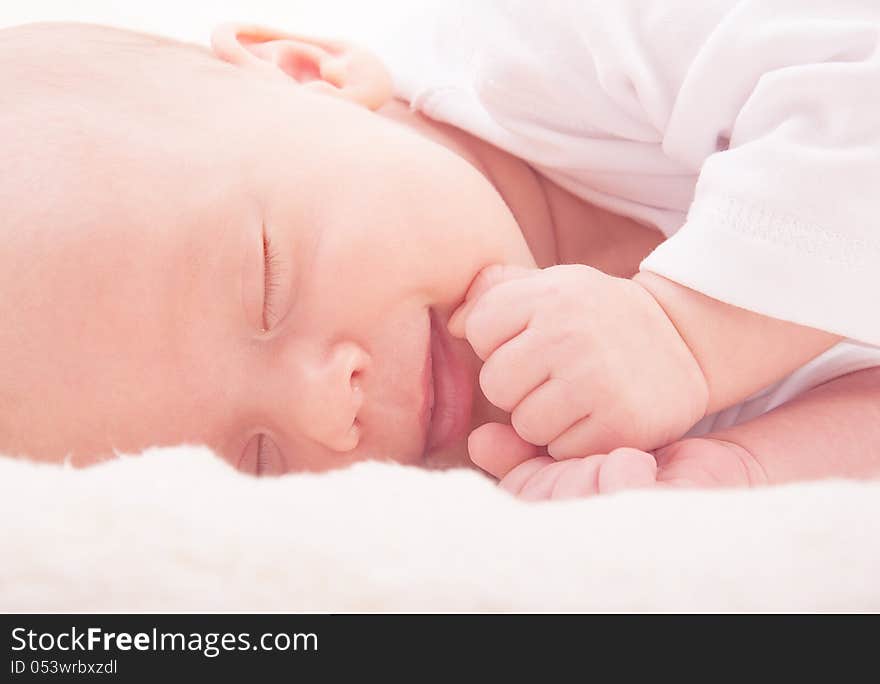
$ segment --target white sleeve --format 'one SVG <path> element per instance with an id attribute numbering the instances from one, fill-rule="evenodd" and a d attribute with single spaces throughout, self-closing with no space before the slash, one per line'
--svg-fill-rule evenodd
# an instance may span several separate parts
<path id="1" fill-rule="evenodd" d="M 709 147 L 718 149 L 704 160 L 685 225 L 643 262 L 641 267 L 728 303 L 774 317 L 829 331 L 880 346 L 880 3 L 875 0 L 761 0 L 742 3 L 724 18 L 699 51 L 683 81 L 664 138 L 664 151 L 686 163 L 700 163 Z"/>
<path id="2" fill-rule="evenodd" d="M 740 0 L 512 0 L 413 0 L 390 32 L 370 42 L 394 74 L 397 94 L 430 118 L 461 128 L 529 162 L 534 168 L 577 195 L 607 209 L 656 225 L 667 234 L 681 226 L 693 194 L 698 167 L 688 166 L 664 153 L 662 142 L 680 84 L 707 37 Z"/>
<path id="3" fill-rule="evenodd" d="M 437 11 L 407 34 L 410 44 L 399 61 L 409 99 L 431 116 L 461 127 L 523 158 L 560 185 L 598 205 L 654 224 L 672 236 L 645 260 L 641 267 L 739 307 L 880 345 L 880 0 L 553 0 L 545 3 L 532 0 L 441 1 Z"/>

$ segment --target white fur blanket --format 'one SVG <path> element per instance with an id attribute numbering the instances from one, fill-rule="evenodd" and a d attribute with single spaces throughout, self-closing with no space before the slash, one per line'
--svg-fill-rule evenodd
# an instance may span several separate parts
<path id="1" fill-rule="evenodd" d="M 202 448 L 178 447 L 150 451 L 84 470 L 0 458 L 0 511 L 3 557 L 0 567 L 0 609 L 8 611 L 177 611 L 181 610 L 454 611 L 466 610 L 599 611 L 880 610 L 880 483 L 833 481 L 750 491 L 634 492 L 596 499 L 535 504 L 515 500 L 473 471 L 430 472 L 391 464 L 363 463 L 343 471 L 260 480 L 239 474 Z"/>

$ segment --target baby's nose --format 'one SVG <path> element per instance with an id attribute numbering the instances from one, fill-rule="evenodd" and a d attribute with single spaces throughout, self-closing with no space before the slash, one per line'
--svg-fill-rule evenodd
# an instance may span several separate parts
<path id="1" fill-rule="evenodd" d="M 287 383 L 281 378 L 281 386 L 285 387 L 287 411 L 300 434 L 334 451 L 344 452 L 356 449 L 360 438 L 360 427 L 358 415 L 364 400 L 361 381 L 371 359 L 364 349 L 355 343 L 346 341 L 309 352 L 301 349 L 291 354 L 290 364 L 285 367 L 285 374 L 290 379 Z"/>

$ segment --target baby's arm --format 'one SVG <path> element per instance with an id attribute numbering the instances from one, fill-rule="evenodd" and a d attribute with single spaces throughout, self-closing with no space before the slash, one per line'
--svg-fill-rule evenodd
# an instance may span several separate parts
<path id="1" fill-rule="evenodd" d="M 742 487 L 835 477 L 862 478 L 880 476 L 880 367 L 848 374 L 826 383 L 779 407 L 748 422 L 701 437 L 678 441 L 651 454 L 630 448 L 617 449 L 608 454 L 556 462 L 548 457 L 534 457 L 516 461 L 489 461 L 503 488 L 527 499 L 562 499 L 637 488 L 702 487 Z M 506 434 L 507 440 L 516 440 L 515 434 Z M 474 449 L 475 453 L 489 454 L 487 450 Z"/>
<path id="2" fill-rule="evenodd" d="M 690 350 L 703 372 L 708 388 L 708 405 L 705 413 L 710 414 L 738 403 L 759 390 L 779 380 L 840 341 L 839 337 L 827 332 L 771 318 L 721 302 L 648 271 L 642 271 L 633 278 L 653 296 L 663 309 Z"/>
<path id="3" fill-rule="evenodd" d="M 611 277 L 583 265 L 571 264 L 535 270 L 493 265 L 481 270 L 469 289 L 464 303 L 448 321 L 452 335 L 465 338 L 484 362 L 479 383 L 488 401 L 511 414 L 511 425 L 522 440 L 537 446 L 547 446 L 548 455 L 558 459 L 583 457 L 627 446 L 649 451 L 676 441 L 704 416 L 734 404 L 791 372 L 837 342 L 837 336 L 738 309 L 650 273 L 640 273 L 631 280 Z"/>
<path id="4" fill-rule="evenodd" d="M 767 482 L 773 484 L 830 477 L 847 477 L 860 478 L 880 476 L 880 368 L 871 368 L 846 375 L 819 386 L 770 412 L 745 423 L 712 433 L 709 437 L 735 444 L 748 452 L 760 467 Z"/>

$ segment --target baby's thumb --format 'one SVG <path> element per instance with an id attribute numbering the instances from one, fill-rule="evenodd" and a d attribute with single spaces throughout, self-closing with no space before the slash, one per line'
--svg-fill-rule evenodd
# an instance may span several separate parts
<path id="1" fill-rule="evenodd" d="M 509 280 L 526 277 L 534 273 L 536 270 L 516 265 L 492 264 L 481 269 L 470 285 L 463 302 L 453 313 L 448 321 L 447 328 L 453 337 L 465 338 L 465 322 L 472 308 L 482 295 L 497 284 Z"/>
<path id="2" fill-rule="evenodd" d="M 468 452 L 473 463 L 499 480 L 503 478 L 518 465 L 541 454 L 539 448 L 523 440 L 510 425 L 499 423 L 487 423 L 473 430 L 468 439 Z"/>

